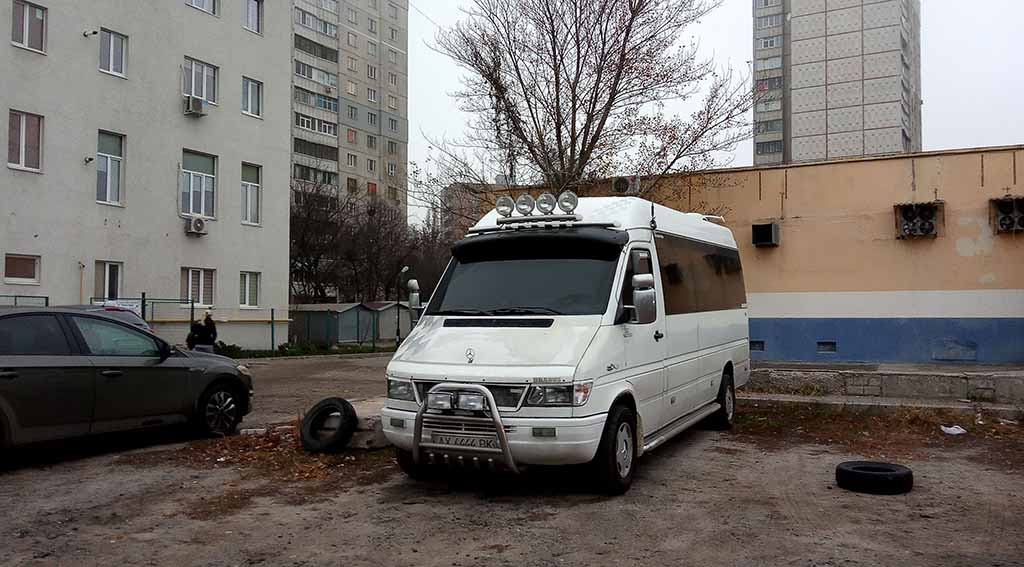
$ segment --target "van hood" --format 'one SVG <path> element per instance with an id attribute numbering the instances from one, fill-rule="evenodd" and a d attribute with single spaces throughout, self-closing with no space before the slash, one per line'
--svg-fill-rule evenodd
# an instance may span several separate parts
<path id="1" fill-rule="evenodd" d="M 502 317 L 498 318 L 427 316 L 420 321 L 392 359 L 393 367 L 413 372 L 413 368 L 430 365 L 443 365 L 448 368 L 435 370 L 450 374 L 461 374 L 482 371 L 486 367 L 519 367 L 520 376 L 523 367 L 566 367 L 570 378 L 601 325 L 602 315 L 583 316 L 529 317 Z"/>

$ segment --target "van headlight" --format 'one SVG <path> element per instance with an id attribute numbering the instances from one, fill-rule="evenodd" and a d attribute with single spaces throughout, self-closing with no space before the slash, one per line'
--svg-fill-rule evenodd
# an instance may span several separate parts
<path id="1" fill-rule="evenodd" d="M 406 401 L 415 401 L 415 391 L 412 382 L 408 380 L 402 380 L 388 377 L 387 397 L 391 399 Z"/>
<path id="2" fill-rule="evenodd" d="M 545 386 L 532 386 L 527 395 L 526 405 L 531 406 L 581 406 L 586 404 L 589 398 L 593 382 L 584 382 L 571 385 Z"/>

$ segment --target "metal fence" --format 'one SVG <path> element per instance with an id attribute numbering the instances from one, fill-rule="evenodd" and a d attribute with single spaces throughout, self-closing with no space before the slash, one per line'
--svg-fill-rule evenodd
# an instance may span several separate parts
<path id="1" fill-rule="evenodd" d="M 18 307 L 45 307 L 49 306 L 49 296 L 17 295 L 0 295 L 0 305 Z"/>

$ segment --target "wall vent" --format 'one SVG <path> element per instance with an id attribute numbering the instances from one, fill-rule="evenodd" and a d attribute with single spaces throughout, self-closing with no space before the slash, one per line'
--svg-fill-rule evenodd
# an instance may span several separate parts
<path id="1" fill-rule="evenodd" d="M 944 204 L 941 200 L 923 203 L 901 203 L 894 205 L 896 228 L 896 238 L 901 239 L 926 238 L 934 238 L 938 236 L 944 223 Z"/>
<path id="2" fill-rule="evenodd" d="M 990 206 L 992 223 L 996 233 L 1009 233 L 1024 232 L 1024 197 L 1018 196 L 1009 196 L 990 200 Z"/>
<path id="3" fill-rule="evenodd" d="M 752 244 L 756 247 L 777 247 L 780 242 L 780 228 L 778 223 L 771 222 L 769 223 L 758 223 L 752 224 Z"/>
<path id="4" fill-rule="evenodd" d="M 817 341 L 817 353 L 837 353 L 837 341 Z"/>

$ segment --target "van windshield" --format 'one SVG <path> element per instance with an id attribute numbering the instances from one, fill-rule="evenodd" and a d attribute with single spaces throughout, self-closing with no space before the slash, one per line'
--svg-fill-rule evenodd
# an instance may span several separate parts
<path id="1" fill-rule="evenodd" d="M 545 238 L 526 241 L 519 239 L 481 243 L 455 252 L 455 257 L 439 284 L 426 315 L 500 316 L 507 315 L 584 315 L 603 314 L 607 308 L 621 245 L 577 239 Z"/>

